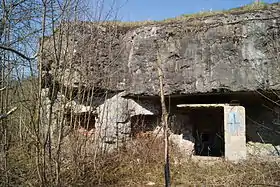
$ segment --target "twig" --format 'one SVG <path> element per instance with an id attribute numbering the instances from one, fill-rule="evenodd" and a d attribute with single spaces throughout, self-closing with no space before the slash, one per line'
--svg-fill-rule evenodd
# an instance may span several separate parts
<path id="1" fill-rule="evenodd" d="M 276 146 L 272 144 L 272 145 L 277 153 L 278 157 L 280 154 L 280 153 Z M 265 144 L 266 143 L 263 139 L 261 135 L 260 135 L 258 131 L 257 134 L 260 138 L 263 144 L 264 143 Z"/>
<path id="2" fill-rule="evenodd" d="M 263 125 L 249 117 L 250 116 L 246 116 L 247 119 L 254 123 L 254 124 L 262 127 L 275 133 L 280 134 L 280 131 L 274 130 L 264 125 Z"/>
<path id="3" fill-rule="evenodd" d="M 266 99 L 270 101 L 278 106 L 280 106 L 280 104 L 269 98 L 269 97 L 257 90 L 255 90 L 255 91 Z"/>
<path id="4" fill-rule="evenodd" d="M 6 89 L 6 86 L 2 88 L 1 87 L 0 91 L 2 91 Z"/>
<path id="5" fill-rule="evenodd" d="M 6 118 L 16 110 L 17 110 L 17 107 L 15 107 L 13 108 L 5 114 L 0 114 L 0 120 L 4 119 L 5 118 Z"/>

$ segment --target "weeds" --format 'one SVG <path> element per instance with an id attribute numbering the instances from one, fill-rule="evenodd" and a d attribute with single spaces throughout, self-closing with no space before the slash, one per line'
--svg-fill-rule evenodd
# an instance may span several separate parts
<path id="1" fill-rule="evenodd" d="M 264 10 L 274 5 L 270 5 L 263 2 L 255 2 L 241 7 L 229 9 L 230 10 L 210 11 L 202 11 L 198 13 L 190 14 L 184 14 L 174 18 L 171 18 L 165 19 L 161 21 L 151 21 L 153 20 L 148 21 L 130 22 L 117 22 L 119 21 L 111 22 L 119 26 L 124 27 L 132 27 L 132 28 L 136 27 L 145 26 L 153 24 L 170 23 L 180 21 L 185 21 L 191 19 L 208 17 L 209 16 L 221 15 L 232 14 L 238 14 L 247 12 L 251 12 L 260 10 Z"/>
<path id="2" fill-rule="evenodd" d="M 61 183 L 64 186 L 134 186 L 141 185 L 145 186 L 149 183 L 153 183 L 157 186 L 164 186 L 163 175 L 164 177 L 163 168 L 164 153 L 163 155 L 164 142 L 162 138 L 156 138 L 152 136 L 136 139 L 118 151 L 107 154 L 98 155 L 95 163 L 94 156 L 90 151 L 83 159 L 73 159 L 74 152 L 68 154 L 64 159 L 61 170 Z M 237 164 L 227 162 L 222 160 L 210 161 L 196 161 L 184 158 L 177 150 L 175 146 L 171 146 L 171 177 L 172 185 L 181 186 L 197 185 L 230 186 L 244 186 L 261 185 L 265 186 L 272 185 L 280 185 L 280 161 L 271 161 L 249 160 L 245 162 Z M 38 186 L 33 161 L 31 156 L 32 152 L 28 151 L 27 147 L 21 146 L 16 146 L 9 151 L 10 159 L 10 164 L 11 186 L 17 186 L 21 185 L 26 186 L 30 185 L 34 186 Z M 0 180 L 0 186 L 2 186 L 4 180 Z M 71 147 L 64 147 L 65 150 Z M 51 172 L 50 167 L 48 172 Z M 50 181 L 49 185 L 53 184 Z"/>

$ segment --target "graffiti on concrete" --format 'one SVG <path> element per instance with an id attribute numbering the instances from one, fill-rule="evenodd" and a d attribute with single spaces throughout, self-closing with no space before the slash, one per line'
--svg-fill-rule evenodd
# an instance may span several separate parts
<path id="1" fill-rule="evenodd" d="M 230 135 L 235 136 L 242 136 L 244 133 L 244 124 L 242 124 L 242 122 L 240 114 L 237 112 L 236 112 L 233 111 L 228 114 L 228 128 Z"/>

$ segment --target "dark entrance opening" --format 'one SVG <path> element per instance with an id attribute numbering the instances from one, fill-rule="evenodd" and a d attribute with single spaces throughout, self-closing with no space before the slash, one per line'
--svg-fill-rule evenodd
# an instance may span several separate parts
<path id="1" fill-rule="evenodd" d="M 131 135 L 132 137 L 136 137 L 138 133 L 143 133 L 151 131 L 153 131 L 155 127 L 159 125 L 160 124 L 160 120 L 159 116 L 155 115 L 134 115 L 136 116 L 132 116 L 130 120 L 131 120 Z"/>
<path id="2" fill-rule="evenodd" d="M 202 156 L 208 156 L 219 157 L 224 156 L 224 151 L 225 147 L 224 142 L 224 112 L 223 107 L 214 107 L 194 107 L 189 109 L 189 114 L 191 123 L 193 124 L 193 128 L 192 132 L 195 139 L 195 145 L 194 149 L 195 151 L 195 155 Z"/>

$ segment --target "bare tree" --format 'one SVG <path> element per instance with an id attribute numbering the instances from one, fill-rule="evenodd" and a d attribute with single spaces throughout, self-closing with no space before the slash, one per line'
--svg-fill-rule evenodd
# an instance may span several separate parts
<path id="1" fill-rule="evenodd" d="M 165 177 L 165 186 L 167 187 L 171 186 L 170 173 L 169 153 L 169 136 L 168 131 L 169 133 L 168 118 L 168 114 L 165 102 L 164 87 L 164 76 L 162 68 L 162 59 L 159 51 L 159 47 L 158 44 L 156 45 L 158 50 L 157 53 L 157 66 L 159 83 L 160 93 L 161 103 L 162 117 L 161 119 L 164 132 L 165 149 L 164 153 L 165 163 L 164 169 Z"/>

